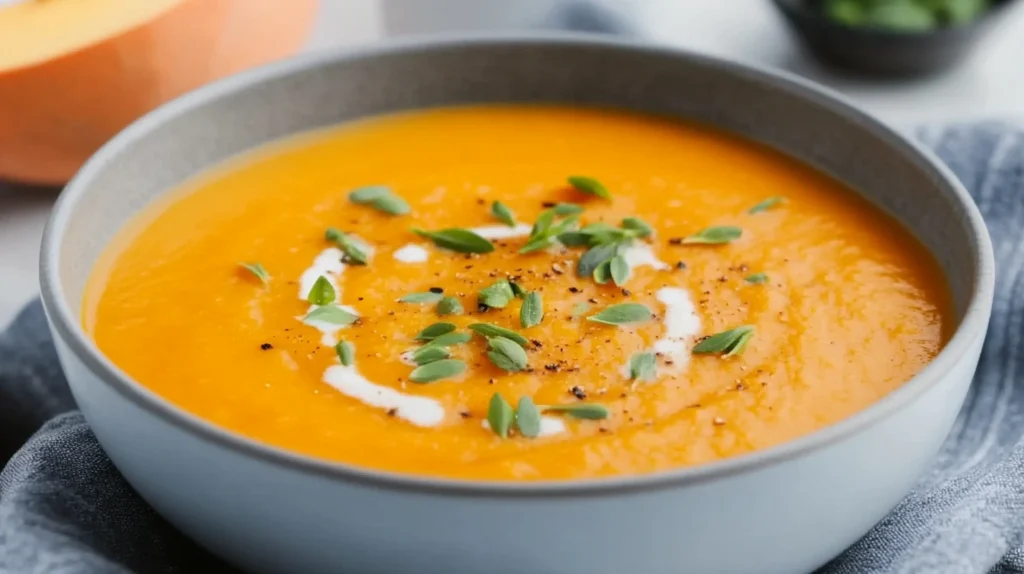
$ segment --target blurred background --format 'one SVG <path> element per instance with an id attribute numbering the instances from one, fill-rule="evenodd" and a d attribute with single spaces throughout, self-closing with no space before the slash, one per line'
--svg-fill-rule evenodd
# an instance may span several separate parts
<path id="1" fill-rule="evenodd" d="M 308 15 L 291 14 L 287 28 L 298 40 L 275 42 L 279 50 L 233 60 L 241 67 L 298 52 L 352 46 L 400 36 L 465 32 L 513 32 L 523 30 L 570 30 L 621 35 L 634 41 L 666 44 L 766 67 L 784 69 L 833 88 L 900 130 L 925 124 L 993 117 L 1024 119 L 1024 0 L 311 0 Z M 0 157 L 0 329 L 18 308 L 37 294 L 37 252 L 43 227 L 64 175 L 56 174 L 42 185 L 3 180 L 4 158 Z M 286 6 L 296 11 L 302 2 L 279 0 L 159 0 L 168 4 L 191 5 L 192 18 L 169 32 L 166 24 L 163 37 L 200 35 L 200 27 L 223 52 L 233 45 L 225 39 L 247 39 L 250 53 L 262 44 L 275 45 L 273 34 L 285 34 L 284 27 L 274 28 Z M 25 38 L 0 33 L 0 131 L 15 129 L 33 135 L 32 121 L 46 121 L 45 112 L 21 108 L 37 107 L 15 83 L 25 71 L 4 72 L 4 53 L 15 53 Z M 75 3 L 88 11 L 90 3 L 111 7 L 150 0 L 0 0 L 0 32 L 4 31 L 4 10 L 26 9 L 27 4 Z M 156 82 L 175 67 L 153 57 L 151 70 L 133 71 L 162 86 L 161 97 L 173 95 L 170 82 Z M 66 70 L 51 71 L 41 77 L 43 83 L 75 76 Z M 32 24 L 48 31 L 46 21 L 21 25 L 8 17 L 8 30 L 23 30 Z M 9 154 L 16 158 L 18 140 L 8 137 Z M 54 28 L 77 25 L 66 15 Z M 146 110 L 160 102 L 139 97 Z M 0 132 L 0 155 L 4 154 L 4 134 Z M 109 123 L 118 126 L 128 120 L 118 117 Z M 115 43 L 109 51 L 122 62 Z M 120 90 L 132 90 L 132 77 L 125 84 Z M 57 56 L 54 61 L 66 68 L 69 64 Z M 246 9 L 225 9 L 233 3 Z M 62 116 L 78 111 L 63 109 Z"/>

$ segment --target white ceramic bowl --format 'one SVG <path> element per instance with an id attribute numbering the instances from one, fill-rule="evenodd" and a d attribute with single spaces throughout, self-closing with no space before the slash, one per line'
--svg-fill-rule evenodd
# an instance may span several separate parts
<path id="1" fill-rule="evenodd" d="M 949 430 L 976 368 L 991 307 L 994 274 L 991 246 L 978 211 L 955 178 L 927 152 L 823 90 L 798 79 L 686 53 L 584 37 L 523 37 L 409 42 L 351 52 L 304 57 L 231 78 L 178 99 L 137 122 L 104 147 L 71 182 L 58 202 L 44 240 L 41 277 L 44 302 L 73 393 L 104 448 L 131 484 L 165 517 L 210 550 L 251 571 L 314 572 L 489 574 L 556 573 L 794 573 L 820 566 L 862 535 L 903 497 L 928 464 Z M 297 132 L 388 111 L 467 102 L 499 101 L 608 105 L 696 119 L 765 143 L 841 178 L 908 226 L 940 261 L 954 294 L 958 329 L 944 350 L 919 375 L 868 409 L 818 432 L 776 447 L 707 465 L 654 474 L 572 482 L 485 483 L 389 474 L 305 457 L 250 440 L 191 416 L 134 382 L 102 355 L 79 324 L 83 288 L 97 256 L 116 229 L 156 197 L 185 178 L 236 153 Z"/>

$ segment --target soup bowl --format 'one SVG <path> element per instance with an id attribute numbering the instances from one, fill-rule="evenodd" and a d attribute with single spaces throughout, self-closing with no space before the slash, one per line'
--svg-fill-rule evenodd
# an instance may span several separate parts
<path id="1" fill-rule="evenodd" d="M 246 569 L 261 572 L 615 573 L 801 572 L 820 566 L 862 536 L 911 489 L 947 435 L 971 381 L 983 343 L 993 292 L 993 255 L 978 209 L 952 174 L 924 150 L 827 91 L 797 78 L 689 53 L 589 37 L 521 36 L 411 41 L 353 51 L 306 56 L 221 81 L 168 104 L 133 124 L 95 155 L 62 193 L 44 238 L 41 266 L 42 295 L 61 361 L 77 402 L 107 453 L 132 486 L 167 519 L 207 549 Z M 134 381 L 103 355 L 80 325 L 83 288 L 100 252 L 119 227 L 183 179 L 254 146 L 299 132 L 387 112 L 454 104 L 496 102 L 543 102 L 623 108 L 694 120 L 758 141 L 838 178 L 905 224 L 940 262 L 954 299 L 956 331 L 942 351 L 918 375 L 869 408 L 821 430 L 779 446 L 701 466 L 651 474 L 576 481 L 494 482 L 431 478 L 375 471 L 299 455 L 229 432 L 181 410 Z"/>

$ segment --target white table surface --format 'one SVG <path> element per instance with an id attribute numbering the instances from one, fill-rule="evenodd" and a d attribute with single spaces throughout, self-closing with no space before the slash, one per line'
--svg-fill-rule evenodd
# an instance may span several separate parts
<path id="1" fill-rule="evenodd" d="M 805 56 L 766 0 L 605 0 L 638 14 L 643 33 L 650 39 L 747 62 L 787 69 L 835 88 L 887 122 L 899 127 L 923 123 L 987 117 L 1024 117 L 1024 4 L 1015 8 L 967 63 L 942 76 L 916 81 L 869 81 L 829 72 Z M 7 323 L 16 311 L 38 293 L 37 263 L 40 238 L 56 192 L 0 183 L 0 328 Z M 393 22 L 394 11 L 407 9 L 414 4 L 455 2 L 459 0 L 321 0 L 321 12 L 309 46 L 311 50 L 376 41 L 388 35 L 385 22 Z M 478 3 L 505 3 L 509 0 L 472 0 Z M 546 2 L 551 0 L 518 0 L 524 2 Z"/>

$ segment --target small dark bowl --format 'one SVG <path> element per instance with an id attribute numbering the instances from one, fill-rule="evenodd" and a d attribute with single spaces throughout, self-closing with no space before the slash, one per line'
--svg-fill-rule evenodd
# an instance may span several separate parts
<path id="1" fill-rule="evenodd" d="M 773 0 L 791 27 L 815 56 L 825 63 L 863 73 L 888 76 L 914 76 L 931 74 L 948 68 L 967 56 L 1013 0 L 995 0 L 988 11 L 972 22 L 966 24 L 941 28 L 928 32 L 899 32 L 881 29 L 852 27 L 830 20 L 814 5 L 818 2 L 803 0 Z"/>

